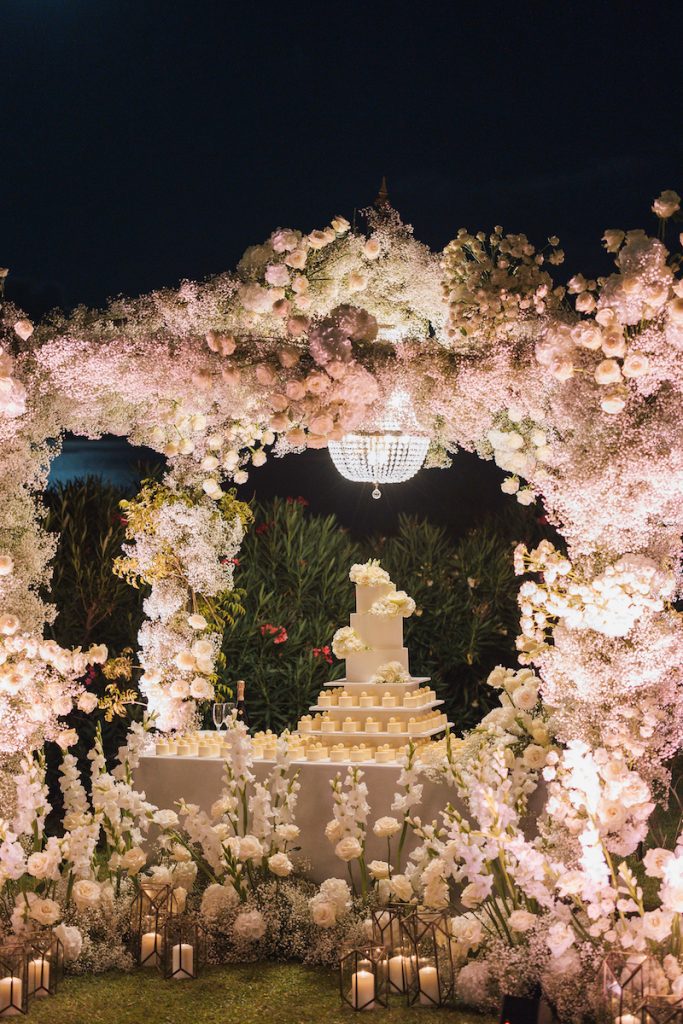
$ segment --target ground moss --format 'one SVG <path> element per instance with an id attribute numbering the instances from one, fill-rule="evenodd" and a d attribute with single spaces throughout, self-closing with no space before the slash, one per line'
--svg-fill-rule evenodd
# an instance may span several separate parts
<path id="1" fill-rule="evenodd" d="M 332 971 L 305 967 L 297 964 L 256 964 L 210 968 L 197 980 L 184 982 L 164 981 L 155 972 L 140 970 L 130 974 L 112 973 L 66 978 L 55 998 L 35 1001 L 30 1010 L 30 1020 L 35 1024 L 190 1024 L 340 1024 L 349 1024 L 354 1015 L 340 1006 L 336 974 Z M 395 1002 L 395 1006 L 377 1016 L 381 1024 L 427 1023 L 429 1019 L 446 1019 L 453 1024 L 493 1024 L 492 1018 L 478 1015 L 470 1011 L 462 1012 L 408 1009 Z"/>

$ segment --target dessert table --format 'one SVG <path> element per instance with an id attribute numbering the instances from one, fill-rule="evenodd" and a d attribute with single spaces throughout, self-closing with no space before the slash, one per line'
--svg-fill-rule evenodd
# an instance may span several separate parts
<path id="1" fill-rule="evenodd" d="M 292 763 L 299 771 L 300 788 L 295 819 L 301 831 L 299 863 L 305 875 L 318 883 L 329 877 L 346 877 L 346 866 L 335 856 L 333 846 L 324 836 L 325 825 L 332 817 L 333 804 L 330 782 L 337 772 L 346 773 L 346 765 L 337 763 L 300 761 Z M 139 766 L 135 772 L 135 787 L 145 793 L 147 799 L 162 808 L 173 808 L 181 797 L 208 812 L 212 804 L 220 796 L 223 761 L 217 757 L 182 757 L 149 755 L 141 757 Z M 370 823 L 384 815 L 403 817 L 390 809 L 401 769 L 397 764 L 377 764 L 370 762 L 355 765 L 362 769 L 368 789 L 368 802 L 370 806 Z M 453 790 L 444 785 L 422 779 L 423 789 L 422 801 L 414 812 L 425 822 L 431 822 L 449 801 L 464 813 L 464 809 Z M 386 840 L 377 838 L 369 831 L 365 859 L 387 860 Z M 263 781 L 274 762 L 255 761 L 252 769 L 257 781 Z M 417 843 L 411 832 L 405 843 L 403 858 Z"/>

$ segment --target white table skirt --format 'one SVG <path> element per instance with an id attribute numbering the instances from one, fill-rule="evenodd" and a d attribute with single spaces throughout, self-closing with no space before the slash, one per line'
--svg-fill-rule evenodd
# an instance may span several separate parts
<path id="1" fill-rule="evenodd" d="M 295 765 L 300 770 L 299 779 L 300 785 L 295 820 L 301 831 L 300 865 L 305 874 L 318 883 L 329 877 L 346 877 L 346 866 L 334 855 L 333 845 L 324 837 L 325 826 L 332 817 L 333 802 L 330 781 L 340 770 L 345 775 L 346 766 L 328 762 L 302 762 Z M 190 758 L 143 756 L 135 773 L 135 788 L 144 792 L 147 799 L 159 807 L 173 809 L 181 797 L 208 812 L 212 804 L 220 796 L 223 761 L 217 758 Z M 370 824 L 379 817 L 387 815 L 399 817 L 391 808 L 400 769 L 397 765 L 380 765 L 369 763 L 360 765 L 368 788 L 368 802 L 370 806 Z M 460 810 L 464 811 L 453 790 L 445 785 L 422 780 L 423 784 L 423 799 L 413 812 L 425 822 L 432 822 L 449 801 Z M 369 831 L 366 852 L 367 860 L 387 860 L 387 840 L 377 838 Z M 257 781 L 263 781 L 273 763 L 256 761 L 252 769 Z M 403 864 L 407 853 L 417 844 L 411 832 L 404 847 Z M 396 839 L 391 846 L 395 857 Z"/>

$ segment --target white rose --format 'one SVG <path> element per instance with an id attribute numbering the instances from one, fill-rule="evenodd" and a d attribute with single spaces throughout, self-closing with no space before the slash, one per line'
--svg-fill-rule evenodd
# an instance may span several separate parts
<path id="1" fill-rule="evenodd" d="M 251 460 L 253 466 L 257 468 L 264 465 L 267 461 L 267 457 L 266 452 L 262 449 L 257 449 L 253 454 Z"/>
<path id="2" fill-rule="evenodd" d="M 266 923 L 264 918 L 260 911 L 256 910 L 240 913 L 236 918 L 234 924 L 234 932 L 237 937 L 245 941 L 258 941 L 265 935 L 266 929 Z"/>
<path id="3" fill-rule="evenodd" d="M 275 833 L 283 842 L 294 842 L 300 837 L 300 830 L 298 826 L 288 823 L 284 823 L 276 826 Z"/>
<path id="4" fill-rule="evenodd" d="M 391 892 L 397 899 L 403 902 L 408 902 L 412 900 L 414 895 L 413 887 L 409 878 L 404 874 L 395 874 L 391 880 Z"/>
<path id="5" fill-rule="evenodd" d="M 502 492 L 508 494 L 515 494 L 519 489 L 519 480 L 515 477 L 507 477 L 502 482 L 500 486 Z"/>
<path id="6" fill-rule="evenodd" d="M 205 678 L 198 676 L 193 679 L 190 685 L 190 693 L 193 698 L 197 700 L 209 700 L 213 698 L 215 694 L 213 685 Z"/>
<path id="7" fill-rule="evenodd" d="M 598 384 L 604 385 L 619 382 L 622 376 L 619 364 L 613 359 L 605 359 L 600 362 L 595 369 L 594 373 L 595 379 Z"/>
<path id="8" fill-rule="evenodd" d="M 62 944 L 64 957 L 65 961 L 73 961 L 79 957 L 82 947 L 82 936 L 78 928 L 67 926 L 63 923 L 53 929 L 54 934 L 59 939 Z"/>
<path id="9" fill-rule="evenodd" d="M 46 926 L 51 926 L 61 919 L 62 913 L 59 905 L 53 899 L 37 899 L 32 904 L 29 911 L 29 917 L 41 925 Z"/>
<path id="10" fill-rule="evenodd" d="M 5 614 L 0 616 L 0 633 L 6 636 L 10 636 L 17 632 L 20 626 L 19 618 L 12 614 Z"/>
<path id="11" fill-rule="evenodd" d="M 256 836 L 251 835 L 247 835 L 239 839 L 239 859 L 243 861 L 259 858 L 263 856 L 263 851 L 262 844 Z"/>
<path id="12" fill-rule="evenodd" d="M 23 340 L 27 340 L 32 335 L 34 328 L 31 322 L 26 319 L 20 319 L 14 323 L 14 332 Z"/>
<path id="13" fill-rule="evenodd" d="M 195 659 L 191 652 L 187 650 L 184 650 L 175 655 L 174 661 L 175 665 L 182 671 L 191 671 L 195 666 Z"/>
<path id="14" fill-rule="evenodd" d="M 132 875 L 138 873 L 146 863 L 146 855 L 141 848 L 133 847 L 123 854 L 120 861 L 120 867 Z"/>
<path id="15" fill-rule="evenodd" d="M 663 878 L 666 865 L 674 859 L 674 855 L 672 851 L 661 848 L 653 848 L 648 850 L 643 859 L 643 862 L 646 874 L 651 877 Z"/>
<path id="16" fill-rule="evenodd" d="M 14 568 L 13 559 L 8 554 L 0 555 L 0 576 L 6 576 L 12 573 Z"/>
<path id="17" fill-rule="evenodd" d="M 665 219 L 669 218 L 680 209 L 681 198 L 674 190 L 664 190 L 656 200 L 652 203 L 652 209 L 658 217 Z"/>
<path id="18" fill-rule="evenodd" d="M 335 847 L 335 853 L 337 857 L 346 862 L 359 858 L 362 853 L 362 848 L 360 842 L 355 837 L 347 836 L 339 841 Z"/>
<path id="19" fill-rule="evenodd" d="M 293 865 L 288 856 L 284 852 L 273 854 L 268 860 L 268 867 L 272 873 L 279 877 L 286 877 L 290 875 L 293 869 Z"/>
<path id="20" fill-rule="evenodd" d="M 388 879 L 390 867 L 387 861 L 372 860 L 368 865 L 368 871 L 374 880 L 379 880 Z"/>
<path id="21" fill-rule="evenodd" d="M 376 836 L 383 838 L 391 837 L 399 831 L 401 827 L 396 818 L 387 816 L 376 820 L 373 826 L 373 831 Z"/>
<path id="22" fill-rule="evenodd" d="M 525 932 L 533 927 L 537 919 L 534 914 L 524 910 L 515 910 L 509 915 L 508 922 L 510 929 L 517 932 Z"/>
<path id="23" fill-rule="evenodd" d="M 99 904 L 101 893 L 100 887 L 97 882 L 91 881 L 86 879 L 82 879 L 75 882 L 72 892 L 73 899 L 79 912 L 95 907 Z"/>
<path id="24" fill-rule="evenodd" d="M 335 903 L 318 897 L 314 897 L 309 904 L 313 921 L 318 927 L 325 928 L 332 928 L 336 923 L 337 917 Z"/>
<path id="25" fill-rule="evenodd" d="M 328 822 L 325 828 L 325 837 L 332 843 L 336 843 L 340 840 L 343 831 L 340 823 L 337 819 L 333 819 Z"/>
<path id="26" fill-rule="evenodd" d="M 371 238 L 366 241 L 363 248 L 363 252 L 366 258 L 373 260 L 379 256 L 380 252 L 380 245 L 378 240 L 374 238 Z"/>
<path id="27" fill-rule="evenodd" d="M 87 692 L 82 692 L 78 698 L 77 703 L 77 708 L 87 714 L 92 713 L 98 705 L 98 699 L 94 694 Z"/>
<path id="28" fill-rule="evenodd" d="M 53 863 L 53 859 L 48 853 L 43 851 L 34 853 L 29 856 L 27 862 L 27 870 L 29 874 L 38 879 L 43 879 L 49 877 L 52 873 Z"/>
<path id="29" fill-rule="evenodd" d="M 528 711 L 534 708 L 538 701 L 538 688 L 532 685 L 524 684 L 516 689 L 512 695 L 512 701 L 517 708 Z"/>
<path id="30" fill-rule="evenodd" d="M 541 768 L 545 765 L 546 755 L 546 751 L 543 747 L 536 744 L 529 744 L 523 754 L 523 761 L 526 767 L 537 770 Z"/>
<path id="31" fill-rule="evenodd" d="M 649 366 L 649 361 L 647 356 L 640 352 L 633 350 L 627 355 L 624 361 L 622 368 L 623 375 L 628 378 L 637 378 L 648 372 Z"/>
<path id="32" fill-rule="evenodd" d="M 207 621 L 203 615 L 194 612 L 193 614 L 189 615 L 187 619 L 188 624 L 195 630 L 201 630 L 206 629 L 208 625 Z"/>
<path id="33" fill-rule="evenodd" d="M 235 890 L 232 886 L 225 886 L 215 883 L 208 886 L 202 895 L 201 910 L 202 916 L 211 920 L 216 918 L 233 907 L 237 903 L 239 898 Z"/>

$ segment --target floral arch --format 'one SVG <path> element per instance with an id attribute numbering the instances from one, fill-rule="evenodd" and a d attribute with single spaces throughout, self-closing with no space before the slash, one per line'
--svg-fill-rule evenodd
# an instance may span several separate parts
<path id="1" fill-rule="evenodd" d="M 559 751 L 546 763 L 551 818 L 587 848 L 599 837 L 609 850 L 628 855 L 644 837 L 655 786 L 667 780 L 663 764 L 680 746 L 683 735 L 682 626 L 672 603 L 680 583 L 680 540 L 683 523 L 683 434 L 679 424 L 683 383 L 683 289 L 680 252 L 671 255 L 662 238 L 679 201 L 670 191 L 654 202 L 661 237 L 610 229 L 603 238 L 617 265 L 610 276 L 594 281 L 575 274 L 566 287 L 557 287 L 546 268 L 563 261 L 557 238 L 538 251 L 524 235 L 459 233 L 440 255 L 425 248 L 387 205 L 367 213 L 367 231 L 354 231 L 342 216 L 308 234 L 284 228 L 246 251 L 235 272 L 134 299 L 115 299 L 103 313 L 82 308 L 34 327 L 17 310 L 5 306 L 0 373 L 0 491 L 0 630 L 3 637 L 0 688 L 0 752 L 8 770 L 14 757 L 64 733 L 59 720 L 83 694 L 77 678 L 103 651 L 66 652 L 41 639 L 44 625 L 56 612 L 39 597 L 48 580 L 53 541 L 41 529 L 37 499 L 59 438 L 67 431 L 90 437 L 112 432 L 164 452 L 170 465 L 163 486 L 147 490 L 130 510 L 131 543 L 117 571 L 152 584 L 140 638 L 141 686 L 161 730 L 185 729 L 193 722 L 196 701 L 209 698 L 221 622 L 213 599 L 232 588 L 231 562 L 244 529 L 242 509 L 225 487 L 271 457 L 323 446 L 354 428 L 367 427 L 397 391 L 431 441 L 427 466 L 443 466 L 460 446 L 496 462 L 507 474 L 502 488 L 525 504 L 539 497 L 566 541 L 566 553 L 546 545 L 516 554 L 518 571 L 534 575 L 520 589 L 519 661 L 538 670 Z M 552 786 L 575 794 L 563 801 Z"/>

